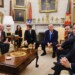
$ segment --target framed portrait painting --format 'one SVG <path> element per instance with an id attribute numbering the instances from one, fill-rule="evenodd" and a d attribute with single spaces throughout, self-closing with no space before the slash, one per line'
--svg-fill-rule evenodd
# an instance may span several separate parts
<path id="1" fill-rule="evenodd" d="M 51 12 L 56 12 L 57 10 L 57 4 L 58 4 L 57 0 L 40 0 L 40 12 L 44 12 L 42 13 L 48 12 L 46 13 Z"/>
<path id="2" fill-rule="evenodd" d="M 0 7 L 4 7 L 4 0 L 0 0 Z"/>
<path id="3" fill-rule="evenodd" d="M 75 0 L 73 0 L 74 5 L 75 4 Z"/>
<path id="4" fill-rule="evenodd" d="M 15 22 L 23 23 L 26 22 L 26 13 L 24 9 L 14 9 L 14 18 Z"/>
<path id="5" fill-rule="evenodd" d="M 25 7 L 25 0 L 14 0 L 14 3 L 15 7 Z"/>

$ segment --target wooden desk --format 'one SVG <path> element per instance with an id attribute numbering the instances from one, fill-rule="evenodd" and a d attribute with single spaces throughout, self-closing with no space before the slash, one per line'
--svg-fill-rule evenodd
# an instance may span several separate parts
<path id="1" fill-rule="evenodd" d="M 37 65 L 38 59 L 38 54 L 36 50 L 29 50 L 25 52 L 28 53 L 24 56 L 20 57 L 15 57 L 10 60 L 6 60 L 5 57 L 5 55 L 0 56 L 0 72 L 3 73 L 14 75 L 20 75 L 20 71 L 21 73 L 25 68 L 28 64 L 29 65 L 36 57 L 36 67 L 38 67 L 38 63 Z"/>

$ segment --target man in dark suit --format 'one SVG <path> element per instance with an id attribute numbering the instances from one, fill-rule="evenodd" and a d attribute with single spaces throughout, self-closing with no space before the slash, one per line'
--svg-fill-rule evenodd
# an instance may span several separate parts
<path id="1" fill-rule="evenodd" d="M 61 65 L 67 69 L 69 69 L 71 73 L 71 75 L 73 75 L 73 72 L 75 75 L 75 43 L 74 41 L 73 47 L 71 51 L 71 53 L 70 51 L 67 55 L 60 59 L 60 61 Z"/>
<path id="2" fill-rule="evenodd" d="M 3 25 L 1 23 L 0 26 L 0 44 L 1 54 L 4 54 L 8 52 L 9 50 L 9 42 L 6 41 L 5 31 L 4 33 L 3 29 Z"/>
<path id="3" fill-rule="evenodd" d="M 72 30 L 72 26 L 71 25 L 67 25 L 66 27 L 65 25 L 65 35 L 64 39 L 66 40 L 67 39 L 71 36 Z"/>
<path id="4" fill-rule="evenodd" d="M 73 34 L 74 36 L 72 36 L 69 38 L 71 40 L 68 43 L 73 42 L 73 44 L 69 44 L 72 45 L 72 47 L 71 50 L 67 53 L 67 55 L 64 56 L 69 60 L 69 62 L 71 62 L 71 63 L 75 63 L 75 25 L 73 26 Z M 64 65 L 64 62 L 62 58 L 61 62 L 59 61 L 55 64 L 54 70 L 55 70 L 54 74 L 49 74 L 49 75 L 60 75 L 61 70 L 64 70 L 64 69 L 69 70 L 70 73 L 70 75 L 72 75 L 72 73 L 70 68 L 67 68 L 63 66 Z M 63 57 L 62 57 L 63 58 Z M 66 60 L 66 59 L 65 60 Z M 63 64 L 63 65 L 62 65 Z"/>
<path id="5" fill-rule="evenodd" d="M 51 47 L 52 45 L 53 49 L 53 53 L 52 57 L 54 58 L 55 57 L 55 53 L 57 48 L 56 45 L 58 42 L 58 33 L 55 29 L 54 31 L 53 25 L 50 24 L 48 27 L 49 30 L 46 31 L 45 34 L 44 40 L 41 45 L 42 45 L 43 54 L 42 52 L 41 56 L 42 56 L 46 55 L 45 46 L 48 45 L 46 46 Z"/>
<path id="6" fill-rule="evenodd" d="M 66 40 L 61 44 L 59 44 L 61 45 L 57 47 L 57 61 L 60 55 L 65 55 L 66 54 L 71 50 L 73 42 L 75 42 L 73 40 L 74 38 L 70 36 L 73 36 L 72 30 L 72 26 L 69 25 L 65 27 L 65 32 L 67 32 Z"/>
<path id="7" fill-rule="evenodd" d="M 35 30 L 32 29 L 32 25 L 27 25 L 27 31 L 26 29 L 24 35 L 24 39 L 25 43 L 24 41 L 26 47 L 27 46 L 30 44 L 35 44 L 35 49 L 37 49 L 39 44 L 38 44 L 36 36 L 36 34 Z"/>

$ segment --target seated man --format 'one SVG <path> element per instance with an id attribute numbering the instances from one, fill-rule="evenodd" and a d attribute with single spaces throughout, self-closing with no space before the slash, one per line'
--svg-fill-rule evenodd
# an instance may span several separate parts
<path id="1" fill-rule="evenodd" d="M 72 36 L 68 39 L 70 39 L 70 41 L 65 43 L 69 43 L 72 42 L 74 43 L 69 45 L 73 45 L 71 47 L 71 50 L 67 53 L 68 54 L 64 56 L 70 61 L 68 62 L 75 63 L 75 24 L 73 27 L 73 36 Z M 59 61 L 55 64 L 54 71 L 55 71 L 54 74 L 48 74 L 51 75 L 60 75 L 61 70 L 65 70 L 63 69 L 69 70 L 70 74 L 73 75 L 70 73 L 72 73 L 70 68 L 67 68 L 62 65 L 63 63 L 63 62 L 62 60 L 60 64 L 60 61 Z M 62 63 L 62 64 L 61 65 L 61 63 Z"/>
<path id="2" fill-rule="evenodd" d="M 0 24 L 0 44 L 1 54 L 5 54 L 6 53 L 9 51 L 9 42 L 6 41 L 5 32 L 3 30 L 3 26 L 4 25 Z"/>
<path id="3" fill-rule="evenodd" d="M 72 74 L 75 73 L 75 40 L 73 46 L 73 47 L 71 51 L 66 55 L 59 60 L 61 61 L 57 63 L 54 69 L 55 70 L 54 74 L 47 74 L 50 75 L 60 75 L 62 69 L 63 70 L 68 70 L 70 74 L 70 75 L 74 75 Z"/>
<path id="4" fill-rule="evenodd" d="M 27 46 L 30 44 L 35 44 L 35 49 L 37 49 L 39 45 L 37 41 L 36 34 L 35 30 L 32 29 L 32 25 L 27 25 L 27 31 L 26 29 L 24 35 L 24 39 L 25 43 L 24 41 L 25 46 L 29 47 Z"/>
<path id="5" fill-rule="evenodd" d="M 43 52 L 41 55 L 42 56 L 46 55 L 45 46 L 48 45 L 46 46 L 51 47 L 52 45 L 53 49 L 53 53 L 52 57 L 54 58 L 55 57 L 55 53 L 57 48 L 56 45 L 58 42 L 58 32 L 57 31 L 53 29 L 53 25 L 50 24 L 48 27 L 49 31 L 48 29 L 45 33 L 44 41 L 41 43 Z"/>
<path id="6" fill-rule="evenodd" d="M 60 56 L 61 55 L 65 55 L 71 50 L 73 42 L 74 42 L 73 32 L 72 31 L 72 27 L 69 25 L 65 27 L 65 32 L 67 32 L 67 36 L 65 41 L 61 44 L 59 45 L 58 43 L 57 47 L 58 45 L 57 50 L 57 61 L 58 59 Z"/>

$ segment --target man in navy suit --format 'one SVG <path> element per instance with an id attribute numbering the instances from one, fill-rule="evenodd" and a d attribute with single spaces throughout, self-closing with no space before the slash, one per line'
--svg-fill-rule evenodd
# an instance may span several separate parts
<path id="1" fill-rule="evenodd" d="M 43 54 L 42 52 L 41 56 L 47 55 L 46 54 L 45 46 L 48 45 L 46 46 L 51 47 L 52 45 L 53 49 L 53 53 L 52 57 L 54 58 L 55 57 L 55 53 L 57 48 L 56 45 L 58 42 L 58 31 L 54 30 L 53 25 L 51 23 L 48 27 L 48 29 L 45 33 L 45 35 L 44 40 L 43 40 L 41 45 L 42 45 Z"/>
<path id="2" fill-rule="evenodd" d="M 0 24 L 0 44 L 1 54 L 4 54 L 8 52 L 9 51 L 9 47 L 10 45 L 8 41 L 6 41 L 5 31 L 4 33 L 3 29 L 4 29 L 2 24 Z"/>

